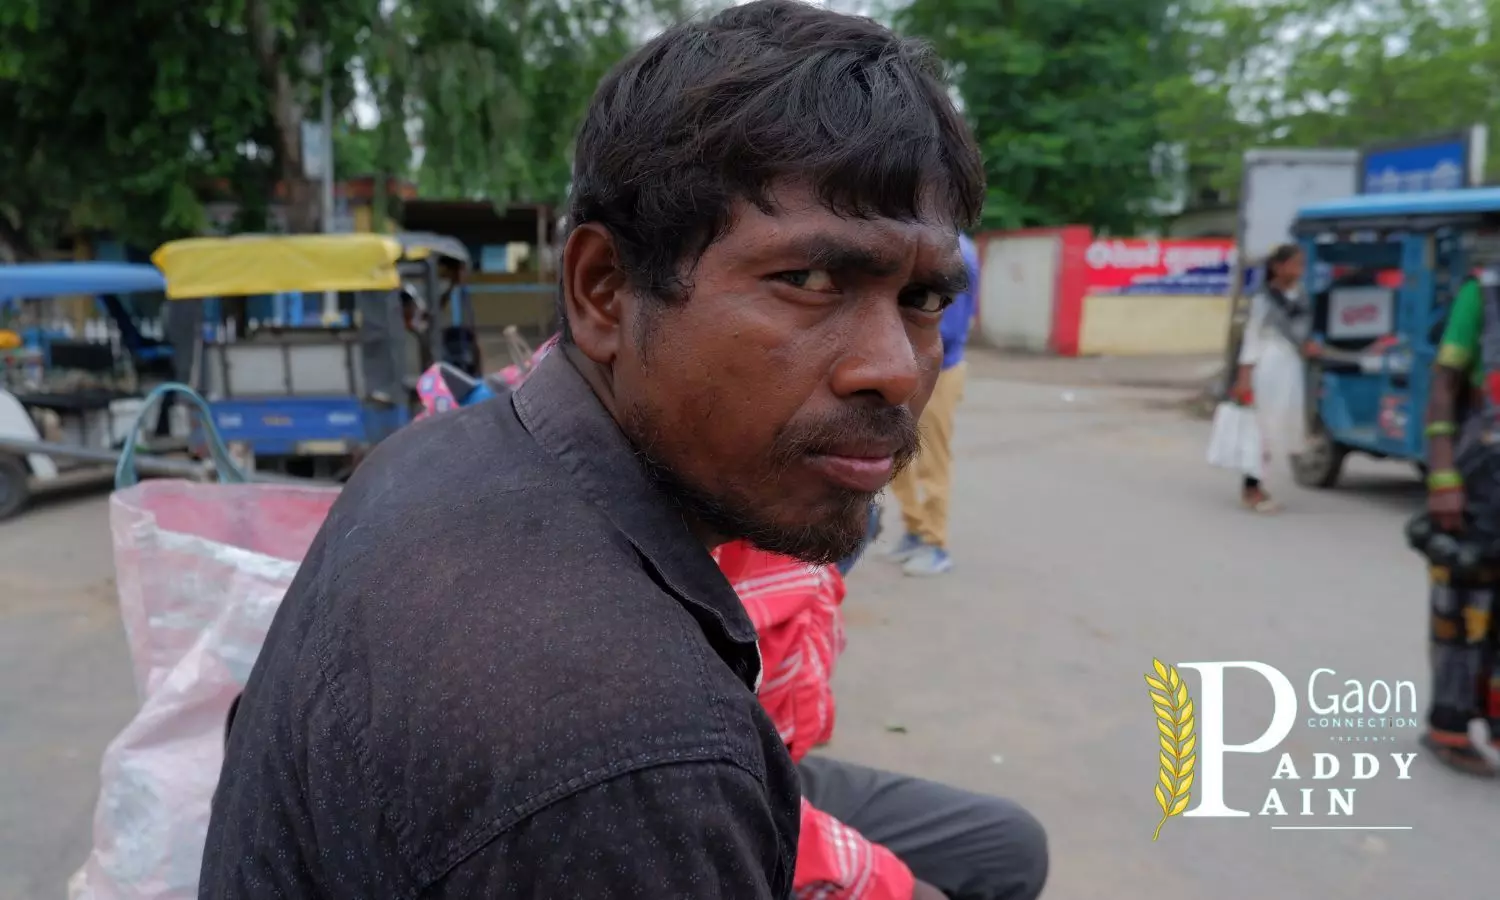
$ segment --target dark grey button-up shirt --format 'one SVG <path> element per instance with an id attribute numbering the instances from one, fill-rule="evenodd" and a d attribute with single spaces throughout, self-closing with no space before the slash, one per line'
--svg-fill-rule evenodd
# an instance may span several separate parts
<path id="1" fill-rule="evenodd" d="M 800 817 L 795 767 L 753 693 L 761 672 L 754 631 L 736 595 L 668 499 L 654 489 L 619 430 L 572 364 L 554 352 L 515 395 L 418 423 L 389 439 L 362 465 L 329 516 L 276 617 L 237 712 L 215 801 L 203 865 L 200 898 L 266 898 L 779 898 L 789 896 Z"/>

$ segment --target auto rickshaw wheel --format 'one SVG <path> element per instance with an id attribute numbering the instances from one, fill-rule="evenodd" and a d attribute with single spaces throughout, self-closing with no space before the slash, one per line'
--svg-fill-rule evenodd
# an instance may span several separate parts
<path id="1" fill-rule="evenodd" d="M 1302 452 L 1293 456 L 1291 461 L 1294 479 L 1298 484 L 1307 487 L 1325 489 L 1333 487 L 1339 479 L 1344 462 L 1349 452 L 1349 448 L 1335 441 L 1323 429 L 1317 429 L 1309 435 L 1308 441 Z"/>
<path id="2" fill-rule="evenodd" d="M 8 519 L 21 511 L 26 505 L 29 499 L 29 471 L 22 459 L 12 455 L 0 454 L 0 520 Z"/>

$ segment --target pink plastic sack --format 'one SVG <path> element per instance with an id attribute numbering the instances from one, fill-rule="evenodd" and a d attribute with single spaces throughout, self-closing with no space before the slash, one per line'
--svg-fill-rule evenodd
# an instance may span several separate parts
<path id="1" fill-rule="evenodd" d="M 505 367 L 493 377 L 497 378 L 513 389 L 519 387 L 534 368 L 558 343 L 561 335 L 553 335 L 540 345 L 528 360 L 523 363 Z"/>
<path id="2" fill-rule="evenodd" d="M 69 882 L 69 900 L 187 900 L 195 899 L 212 795 L 222 766 L 225 722 L 231 700 L 242 691 L 276 610 L 301 561 L 338 494 L 338 489 L 256 484 L 215 485 L 163 480 L 145 482 L 114 493 L 110 505 L 117 585 L 141 709 L 104 752 L 92 855 Z"/>
<path id="3" fill-rule="evenodd" d="M 429 368 L 417 382 L 417 392 L 422 408 L 415 418 L 419 420 L 435 414 L 458 408 L 462 405 L 454 396 L 441 372 L 441 363 Z M 540 361 L 557 345 L 560 335 L 554 335 L 546 340 L 526 361 L 509 366 L 489 376 L 489 380 L 498 381 L 513 391 L 521 385 Z"/>
<path id="4" fill-rule="evenodd" d="M 418 420 L 434 414 L 448 411 L 459 406 L 441 371 L 441 364 L 435 364 L 420 377 L 417 384 L 417 393 L 423 410 L 414 417 Z"/>

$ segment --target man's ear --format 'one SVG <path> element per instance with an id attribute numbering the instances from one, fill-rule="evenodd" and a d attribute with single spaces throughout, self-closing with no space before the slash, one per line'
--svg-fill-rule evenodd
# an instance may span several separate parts
<path id="1" fill-rule="evenodd" d="M 622 299 L 628 283 L 620 270 L 613 240 L 607 229 L 595 223 L 587 223 L 573 229 L 566 242 L 563 257 L 562 287 L 565 309 L 573 342 L 593 362 L 606 366 L 614 363 L 622 337 Z"/>

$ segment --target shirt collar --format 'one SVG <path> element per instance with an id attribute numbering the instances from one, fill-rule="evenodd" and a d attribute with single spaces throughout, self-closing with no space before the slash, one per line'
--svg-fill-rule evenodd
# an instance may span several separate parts
<path id="1" fill-rule="evenodd" d="M 635 451 L 580 372 L 563 352 L 552 352 L 540 362 L 512 397 L 517 415 L 532 437 L 567 469 L 582 490 L 601 507 L 614 525 L 656 570 L 665 586 L 693 611 L 700 622 L 715 627 L 734 644 L 755 644 L 757 634 L 740 600 L 702 543 L 691 533 L 680 511 L 650 480 Z M 756 670 L 737 673 L 749 684 L 759 680 L 759 656 L 753 652 L 747 654 Z"/>

